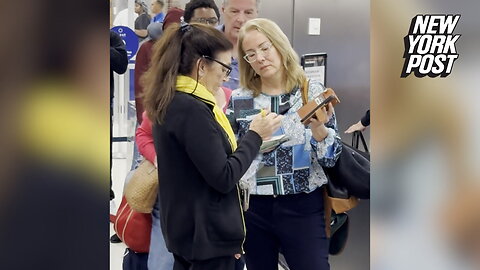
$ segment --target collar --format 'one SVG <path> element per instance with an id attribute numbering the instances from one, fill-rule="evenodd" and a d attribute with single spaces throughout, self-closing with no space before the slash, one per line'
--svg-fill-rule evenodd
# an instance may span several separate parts
<path id="1" fill-rule="evenodd" d="M 215 27 L 215 28 L 220 31 L 224 33 L 225 31 L 225 26 L 226 25 L 222 24 Z"/>
<path id="2" fill-rule="evenodd" d="M 164 14 L 163 12 L 162 12 L 158 14 L 153 17 L 153 21 L 156 22 L 163 22 Z"/>
<path id="3" fill-rule="evenodd" d="M 176 90 L 182 92 L 193 95 L 201 99 L 205 102 L 210 104 L 214 106 L 216 106 L 216 101 L 212 93 L 206 89 L 206 87 L 192 78 L 188 76 L 185 76 L 181 75 L 177 77 L 176 86 Z"/>

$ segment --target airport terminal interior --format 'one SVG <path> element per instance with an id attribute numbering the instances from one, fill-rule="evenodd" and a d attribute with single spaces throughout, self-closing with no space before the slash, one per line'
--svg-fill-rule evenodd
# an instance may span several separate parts
<path id="1" fill-rule="evenodd" d="M 300 57 L 304 56 L 303 66 L 308 68 L 309 63 L 314 66 L 321 66 L 321 78 L 326 86 L 334 89 L 342 102 L 335 108 L 339 132 L 343 141 L 350 142 L 352 135 L 343 133 L 350 125 L 359 121 L 369 108 L 370 100 L 370 31 L 369 27 L 370 5 L 369 0 L 350 1 L 346 0 L 335 1 L 327 0 L 261 0 L 257 17 L 270 19 L 277 23 L 288 38 L 293 48 Z M 112 167 L 111 171 L 115 198 L 111 204 L 111 212 L 115 213 L 120 206 L 125 180 L 131 169 L 134 156 L 135 132 L 137 126 L 133 79 L 135 67 L 135 54 L 142 42 L 137 40 L 132 41 L 126 36 L 127 50 L 130 58 L 127 70 L 124 74 L 114 74 L 113 122 Z M 345 270 L 349 269 L 362 270 L 370 269 L 370 248 L 369 201 L 365 200 L 349 212 L 350 228 L 347 246 L 341 254 L 329 258 L 331 269 Z M 111 0 L 111 28 L 127 27 L 133 31 L 136 17 L 134 0 Z M 125 247 L 125 243 L 110 243 L 110 270 L 121 270 Z M 166 14 L 171 7 L 184 8 L 188 0 L 166 1 L 162 12 Z M 308 59 L 308 54 L 324 57 L 319 61 Z M 142 0 L 149 11 L 154 0 Z M 224 0 L 214 0 L 221 12 Z M 368 142 L 371 133 L 368 129 L 363 133 Z M 115 231 L 111 222 L 110 236 L 114 235 Z M 312 67 L 312 76 L 319 70 Z M 223 24 L 223 16 L 218 23 Z M 279 265 L 279 270 L 284 268 Z"/>

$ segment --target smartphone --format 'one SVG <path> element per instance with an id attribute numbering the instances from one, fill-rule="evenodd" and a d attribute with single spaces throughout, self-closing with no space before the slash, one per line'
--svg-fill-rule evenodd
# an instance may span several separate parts
<path id="1" fill-rule="evenodd" d="M 302 123 L 308 120 L 309 118 L 314 117 L 317 110 L 328 105 L 328 103 L 329 103 L 335 100 L 335 96 L 333 94 L 322 101 L 320 103 L 320 99 L 318 97 L 314 99 L 315 103 L 317 104 L 313 110 L 312 110 L 301 119 L 301 121 Z"/>

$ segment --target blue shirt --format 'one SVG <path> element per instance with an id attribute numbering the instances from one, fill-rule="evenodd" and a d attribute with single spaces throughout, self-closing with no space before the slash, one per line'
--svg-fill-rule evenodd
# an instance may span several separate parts
<path id="1" fill-rule="evenodd" d="M 262 108 L 268 108 L 272 111 L 284 115 L 281 127 L 274 135 L 286 135 L 288 140 L 269 152 L 259 154 L 240 181 L 241 188 L 248 188 L 251 194 L 264 195 L 280 195 L 304 193 L 309 193 L 326 183 L 327 179 L 322 167 L 333 167 L 342 149 L 336 122 L 335 113 L 326 124 L 328 136 L 320 142 L 315 140 L 309 127 L 305 127 L 300 121 L 300 117 L 296 112 L 303 104 L 299 88 L 293 89 L 290 93 L 274 96 L 263 94 L 253 98 L 253 91 L 243 88 L 233 91 L 226 114 L 238 139 L 242 138 L 248 130 L 250 123 L 255 115 L 259 113 Z M 317 82 L 310 82 L 308 94 L 310 100 L 325 91 L 322 84 Z"/>
<path id="2" fill-rule="evenodd" d="M 238 88 L 239 88 L 239 77 L 238 60 L 232 57 L 231 62 L 231 66 L 232 70 L 230 74 L 230 79 L 226 82 L 223 83 L 223 86 L 231 89 L 234 90 Z M 222 32 L 224 32 L 225 28 L 224 24 L 217 26 L 216 29 Z"/>
<path id="3" fill-rule="evenodd" d="M 223 83 L 223 86 L 231 89 L 234 90 L 238 88 L 239 88 L 239 77 L 238 60 L 232 57 L 231 62 L 231 66 L 232 70 L 229 76 L 229 80 L 228 81 Z"/>
<path id="4" fill-rule="evenodd" d="M 162 12 L 158 14 L 152 18 L 152 23 L 159 22 L 157 23 L 162 23 L 164 19 L 165 15 L 163 12 Z"/>

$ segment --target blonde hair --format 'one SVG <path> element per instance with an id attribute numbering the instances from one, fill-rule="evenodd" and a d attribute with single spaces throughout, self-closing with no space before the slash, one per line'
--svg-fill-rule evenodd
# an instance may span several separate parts
<path id="1" fill-rule="evenodd" d="M 284 75 L 283 82 L 288 93 L 294 88 L 303 84 L 306 79 L 305 73 L 299 64 L 299 57 L 290 44 L 289 40 L 276 23 L 270 20 L 262 18 L 258 18 L 249 21 L 244 24 L 240 30 L 238 42 L 239 70 L 240 83 L 242 87 L 252 90 L 255 97 L 261 93 L 261 79 L 255 72 L 251 66 L 243 57 L 245 54 L 242 44 L 246 34 L 250 31 L 256 30 L 265 35 L 279 53 L 284 70 Z"/>

